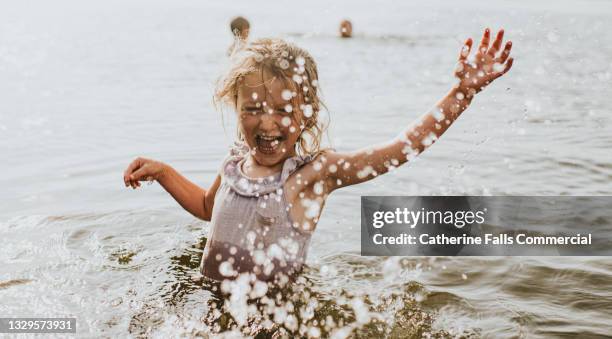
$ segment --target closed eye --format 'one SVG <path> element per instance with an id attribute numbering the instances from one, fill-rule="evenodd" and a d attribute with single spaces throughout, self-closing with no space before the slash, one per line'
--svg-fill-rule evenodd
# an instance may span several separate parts
<path id="1" fill-rule="evenodd" d="M 251 106 L 244 106 L 242 110 L 249 113 L 260 112 L 264 111 L 260 108 L 262 107 Z"/>
<path id="2" fill-rule="evenodd" d="M 242 111 L 247 113 L 254 114 L 260 114 L 265 112 L 269 113 L 269 109 L 270 108 L 266 109 L 262 107 L 250 106 L 243 106 Z M 272 111 L 272 113 L 278 114 L 284 116 L 291 116 L 292 113 L 286 111 L 283 106 L 282 108 L 277 108 Z"/>
<path id="3" fill-rule="evenodd" d="M 287 112 L 287 111 L 284 106 L 282 107 L 277 107 L 274 112 L 281 115 L 286 116 L 291 116 L 292 114 L 292 112 Z"/>
<path id="4" fill-rule="evenodd" d="M 291 114 L 292 113 L 288 112 L 283 108 L 280 108 L 275 110 L 275 113 L 280 114 L 286 116 L 290 116 Z"/>

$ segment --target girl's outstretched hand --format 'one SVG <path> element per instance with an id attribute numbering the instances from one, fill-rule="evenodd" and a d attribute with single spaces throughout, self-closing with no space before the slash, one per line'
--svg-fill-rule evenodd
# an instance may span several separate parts
<path id="1" fill-rule="evenodd" d="M 512 45 L 511 41 L 506 42 L 504 49 L 500 51 L 504 33 L 503 28 L 498 32 L 496 38 L 490 46 L 490 30 L 486 28 L 483 36 L 473 60 L 468 60 L 471 50 L 473 42 L 471 38 L 467 39 L 460 53 L 455 75 L 460 80 L 459 89 L 470 98 L 496 79 L 509 71 L 513 63 L 513 58 L 509 57 Z"/>
<path id="2" fill-rule="evenodd" d="M 133 160 L 125 171 L 123 177 L 126 188 L 130 186 L 134 189 L 140 186 L 140 181 L 149 181 L 158 180 L 163 174 L 165 165 L 161 162 L 150 159 L 139 157 Z"/>

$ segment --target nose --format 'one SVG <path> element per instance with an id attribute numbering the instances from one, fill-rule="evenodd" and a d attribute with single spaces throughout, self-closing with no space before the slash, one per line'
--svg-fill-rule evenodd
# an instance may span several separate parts
<path id="1" fill-rule="evenodd" d="M 268 131 L 272 130 L 276 130 L 278 127 L 277 122 L 275 118 L 275 114 L 264 113 L 261 117 L 259 127 L 260 129 Z"/>

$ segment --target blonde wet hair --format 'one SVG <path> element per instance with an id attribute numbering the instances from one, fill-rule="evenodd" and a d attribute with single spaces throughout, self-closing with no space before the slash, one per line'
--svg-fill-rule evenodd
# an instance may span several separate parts
<path id="1" fill-rule="evenodd" d="M 321 152 L 321 143 L 323 134 L 327 128 L 328 122 L 319 121 L 321 109 L 325 107 L 320 97 L 317 66 L 311 55 L 305 50 L 293 44 L 280 39 L 259 39 L 245 45 L 239 50 L 231 55 L 232 64 L 230 70 L 218 81 L 214 96 L 215 105 L 219 107 L 221 103 L 238 111 L 237 102 L 239 85 L 246 75 L 266 71 L 284 83 L 295 95 L 291 100 L 294 118 L 301 117 L 301 121 L 298 121 L 302 129 L 301 133 L 296 143 L 296 151 L 299 156 L 315 156 Z M 238 131 L 238 138 L 243 141 L 243 137 Z"/>

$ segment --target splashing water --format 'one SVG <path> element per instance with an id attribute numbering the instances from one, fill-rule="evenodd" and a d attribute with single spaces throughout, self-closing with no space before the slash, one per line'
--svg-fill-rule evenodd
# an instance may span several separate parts
<path id="1" fill-rule="evenodd" d="M 281 93 L 281 97 L 285 100 L 287 101 L 291 99 L 292 97 L 292 91 L 288 90 L 289 89 L 284 89 Z"/>

